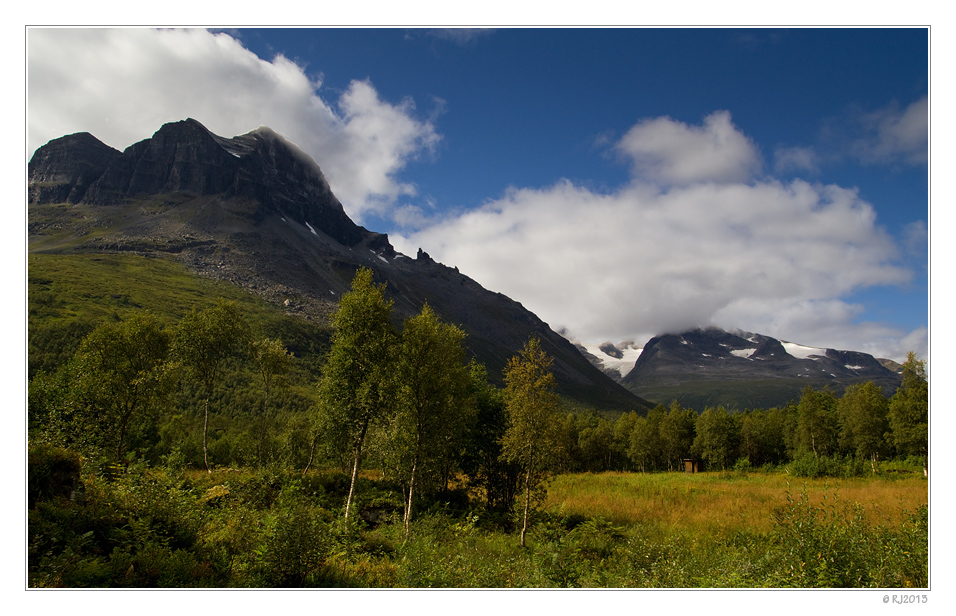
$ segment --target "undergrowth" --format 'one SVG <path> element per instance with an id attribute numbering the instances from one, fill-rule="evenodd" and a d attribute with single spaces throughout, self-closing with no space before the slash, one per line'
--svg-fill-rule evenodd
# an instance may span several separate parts
<path id="1" fill-rule="evenodd" d="M 928 587 L 928 526 L 926 505 L 874 519 L 859 502 L 844 500 L 835 489 L 804 486 L 779 490 L 762 526 L 747 523 L 704 531 L 692 524 L 681 526 L 654 520 L 624 521 L 582 513 L 572 506 L 554 505 L 536 515 L 526 548 L 520 548 L 511 523 L 481 509 L 424 508 L 406 537 L 401 523 L 401 493 L 367 479 L 355 521 L 346 527 L 341 518 L 348 478 L 338 472 L 296 473 L 272 470 L 193 473 L 175 469 L 132 467 L 110 479 L 80 468 L 68 452 L 47 450 L 31 457 L 31 492 L 35 501 L 29 511 L 28 582 L 31 587 L 218 587 L 360 587 L 531 588 L 552 587 L 741 588 L 770 587 Z M 649 498 L 691 499 L 704 495 L 707 482 L 701 476 L 669 496 L 660 487 L 681 481 L 675 474 L 668 478 L 651 477 L 646 489 Z M 559 478 L 600 484 L 608 477 L 583 475 Z"/>

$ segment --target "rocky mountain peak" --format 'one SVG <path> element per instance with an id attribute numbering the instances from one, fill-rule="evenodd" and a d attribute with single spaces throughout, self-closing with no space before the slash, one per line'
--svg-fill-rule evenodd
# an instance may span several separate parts
<path id="1" fill-rule="evenodd" d="M 319 167 L 309 155 L 267 127 L 260 127 L 246 134 L 231 138 L 219 137 L 193 118 L 165 124 L 149 138 L 133 144 L 120 153 L 85 132 L 56 139 L 37 149 L 30 163 L 30 202 L 38 204 L 64 202 L 109 205 L 158 195 L 217 196 L 224 200 L 244 200 L 255 205 L 255 210 L 245 213 L 258 221 L 268 214 L 278 214 L 322 232 L 346 246 L 370 243 L 378 250 L 393 251 L 384 235 L 372 233 L 353 223 L 334 194 Z"/>
<path id="2" fill-rule="evenodd" d="M 91 184 L 101 176 L 111 161 L 122 154 L 119 151 L 105 144 L 89 133 L 81 132 L 55 139 L 38 149 L 28 164 L 29 198 L 30 202 L 43 203 L 56 203 L 63 202 L 76 203 L 82 200 Z"/>

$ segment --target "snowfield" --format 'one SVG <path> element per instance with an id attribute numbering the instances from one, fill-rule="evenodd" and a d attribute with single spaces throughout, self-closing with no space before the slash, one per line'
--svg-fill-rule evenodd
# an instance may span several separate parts
<path id="1" fill-rule="evenodd" d="M 601 344 L 584 344 L 586 350 L 601 361 L 604 368 L 617 371 L 621 377 L 625 376 L 634 366 L 641 354 L 644 348 L 635 348 L 629 347 L 621 348 L 618 346 L 624 356 L 620 359 L 610 356 L 600 349 Z"/>
<path id="2" fill-rule="evenodd" d="M 812 359 L 817 360 L 825 356 L 827 350 L 820 348 L 810 347 L 784 341 L 780 341 L 787 353 L 794 357 L 801 359 Z"/>

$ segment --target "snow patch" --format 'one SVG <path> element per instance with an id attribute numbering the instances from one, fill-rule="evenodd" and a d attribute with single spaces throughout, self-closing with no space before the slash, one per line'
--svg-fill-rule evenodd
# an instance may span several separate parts
<path id="1" fill-rule="evenodd" d="M 318 236 L 317 232 L 314 229 L 306 220 L 305 224 L 314 235 Z"/>
<path id="2" fill-rule="evenodd" d="M 826 351 L 825 349 L 805 346 L 785 341 L 780 341 L 787 353 L 794 357 L 801 359 L 811 359 L 818 360 L 825 355 Z"/>
<path id="3" fill-rule="evenodd" d="M 862 366 L 850 365 L 845 365 L 844 367 L 848 369 L 856 371 L 858 370 L 862 370 L 863 368 Z"/>
<path id="4" fill-rule="evenodd" d="M 750 349 L 731 350 L 731 354 L 737 357 L 744 358 L 748 358 L 758 349 L 754 348 L 748 348 Z"/>
<path id="5" fill-rule="evenodd" d="M 619 359 L 608 355 L 600 349 L 601 343 L 596 344 L 582 344 L 589 353 L 598 359 L 601 363 L 603 368 L 617 371 L 623 377 L 632 369 L 644 349 L 621 345 L 625 347 L 620 349 L 623 356 Z"/>

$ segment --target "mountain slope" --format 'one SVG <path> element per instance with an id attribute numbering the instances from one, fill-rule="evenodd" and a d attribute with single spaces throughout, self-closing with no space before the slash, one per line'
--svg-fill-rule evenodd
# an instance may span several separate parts
<path id="1" fill-rule="evenodd" d="M 234 138 L 219 138 L 194 119 L 164 125 L 151 138 L 138 142 L 120 153 L 83 132 L 57 139 L 38 149 L 29 165 L 29 251 L 82 254 L 113 253 L 173 256 L 202 276 L 239 285 L 283 307 L 290 315 L 326 321 L 359 267 L 370 267 L 395 301 L 396 321 L 416 313 L 426 301 L 445 320 L 460 325 L 468 335 L 467 347 L 489 369 L 490 376 L 499 376 L 507 361 L 533 334 L 541 337 L 545 350 L 555 358 L 554 369 L 560 393 L 576 402 L 604 410 L 642 410 L 650 406 L 594 367 L 567 341 L 520 304 L 499 293 L 488 291 L 466 276 L 435 261 L 420 251 L 414 259 L 396 252 L 385 236 L 352 223 L 313 159 L 266 127 Z"/>
<path id="2" fill-rule="evenodd" d="M 654 337 L 645 344 L 633 368 L 621 379 L 621 383 L 636 394 L 649 400 L 666 404 L 675 398 L 686 406 L 700 410 L 707 406 L 723 405 L 731 409 L 762 408 L 781 405 L 800 398 L 801 391 L 808 386 L 818 389 L 828 386 L 839 395 L 848 385 L 872 381 L 881 387 L 886 395 L 891 395 L 900 384 L 900 375 L 886 368 L 879 360 L 865 353 L 808 347 L 749 332 L 728 332 L 718 328 L 708 328 Z"/>

